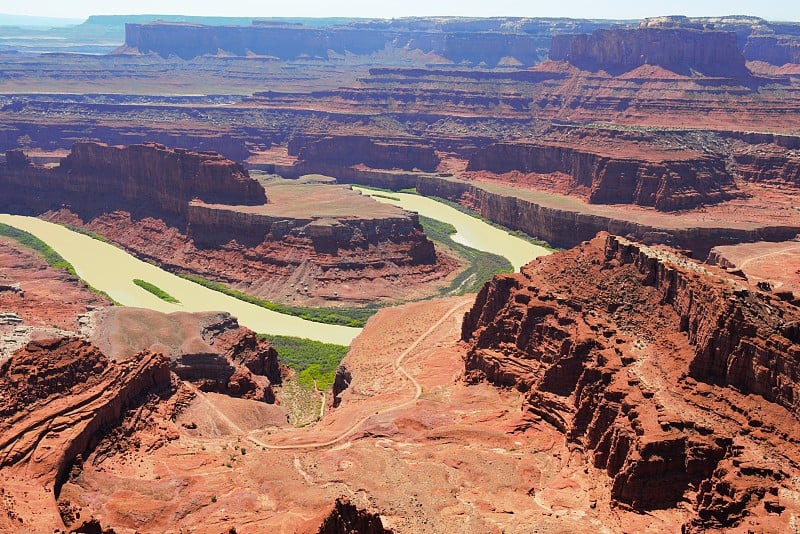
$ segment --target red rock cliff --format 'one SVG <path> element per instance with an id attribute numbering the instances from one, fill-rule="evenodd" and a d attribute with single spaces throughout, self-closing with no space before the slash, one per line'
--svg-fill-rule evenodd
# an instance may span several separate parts
<path id="1" fill-rule="evenodd" d="M 736 164 L 736 170 L 742 179 L 754 182 L 765 182 L 780 185 L 790 185 L 794 187 L 800 187 L 800 157 L 796 151 L 783 151 L 770 148 L 759 150 L 754 150 L 747 153 L 735 154 L 733 158 Z"/>
<path id="2" fill-rule="evenodd" d="M 593 463 L 612 478 L 611 498 L 639 509 L 670 507 L 685 499 L 693 501 L 697 515 L 690 527 L 735 526 L 745 515 L 763 513 L 774 505 L 771 498 L 798 469 L 782 460 L 800 453 L 795 442 L 800 382 L 794 370 L 800 362 L 799 310 L 772 295 L 754 290 L 721 270 L 706 267 L 663 248 L 652 248 L 603 234 L 573 250 L 540 259 L 526 266 L 520 274 L 498 276 L 483 288 L 464 320 L 462 338 L 470 344 L 466 365 L 468 379 L 515 387 L 526 394 L 531 417 L 544 419 L 563 431 L 576 447 L 587 451 Z"/>
<path id="3" fill-rule="evenodd" d="M 589 202 L 601 204 L 634 204 L 653 207 L 663 211 L 677 210 L 728 200 L 737 196 L 736 187 L 721 158 L 703 155 L 656 160 L 631 157 L 607 156 L 570 147 L 547 144 L 513 143 L 496 143 L 479 150 L 469 161 L 467 170 L 485 170 L 497 173 L 516 171 L 526 173 L 549 174 L 558 172 L 570 175 L 573 188 L 584 187 L 589 190 Z"/>
<path id="4" fill-rule="evenodd" d="M 262 186 L 256 181 L 239 165 L 215 153 L 199 153 L 181 149 L 173 149 L 153 143 L 123 147 L 112 147 L 97 143 L 75 143 L 70 155 L 63 160 L 60 167 L 66 174 L 65 187 L 76 192 L 99 194 L 111 194 L 128 201 L 153 201 L 163 210 L 182 214 L 186 212 L 186 204 L 195 197 L 212 203 L 240 205 L 260 205 L 266 203 L 266 195 Z"/>
<path id="5" fill-rule="evenodd" d="M 766 225 L 749 229 L 720 226 L 716 227 L 691 226 L 683 228 L 657 226 L 605 215 L 586 213 L 567 208 L 561 208 L 535 200 L 488 190 L 478 185 L 441 177 L 426 177 L 417 181 L 417 189 L 422 195 L 443 197 L 460 203 L 492 221 L 515 230 L 521 230 L 529 235 L 536 236 L 556 246 L 571 247 L 591 238 L 602 230 L 624 235 L 631 235 L 648 243 L 665 243 L 691 250 L 696 257 L 703 259 L 714 246 L 742 242 L 765 241 L 780 241 L 792 239 L 800 231 L 800 227 L 790 226 Z"/>
<path id="6" fill-rule="evenodd" d="M 583 69 L 592 70 L 605 70 L 612 74 L 618 74 L 646 64 L 659 66 L 676 72 L 688 74 L 695 73 L 710 76 L 748 76 L 744 57 L 737 44 L 736 34 L 729 32 L 680 28 L 660 28 L 649 27 L 633 29 L 600 29 L 591 34 L 567 35 L 554 35 L 549 56 L 554 61 L 566 61 Z"/>
<path id="7" fill-rule="evenodd" d="M 296 155 L 298 159 L 316 164 L 330 164 L 347 166 L 361 164 L 380 169 L 393 169 L 434 171 L 439 163 L 439 159 L 432 147 L 416 139 L 410 138 L 387 138 L 373 139 L 368 137 L 351 135 L 331 136 L 296 136 L 288 144 L 289 155 Z"/>
<path id="8" fill-rule="evenodd" d="M 166 216 L 186 217 L 189 203 L 194 197 L 213 203 L 244 205 L 263 205 L 266 201 L 265 190 L 241 166 L 215 153 L 198 153 L 180 149 L 172 149 L 153 143 L 123 147 L 113 147 L 98 143 L 75 143 L 71 152 L 58 167 L 51 169 L 34 166 L 20 159 L 19 151 L 8 152 L 6 168 L 0 168 L 0 188 L 7 193 L 6 202 L 24 204 L 32 211 L 60 207 L 63 203 L 78 206 L 93 206 L 104 211 L 127 208 L 134 210 L 146 205 L 148 210 L 162 213 Z"/>
<path id="9" fill-rule="evenodd" d="M 6 498 L 16 501 L 16 513 L 22 526 L 33 524 L 56 526 L 63 525 L 54 501 L 72 460 L 87 449 L 97 433 L 118 423 L 124 410 L 139 403 L 141 394 L 170 386 L 170 375 L 166 360 L 159 354 L 144 352 L 124 362 L 111 362 L 95 347 L 83 340 L 64 338 L 54 338 L 33 341 L 13 355 L 0 369 L 0 385 L 4 394 L 0 403 L 0 411 L 3 415 L 0 425 L 0 477 Z"/>

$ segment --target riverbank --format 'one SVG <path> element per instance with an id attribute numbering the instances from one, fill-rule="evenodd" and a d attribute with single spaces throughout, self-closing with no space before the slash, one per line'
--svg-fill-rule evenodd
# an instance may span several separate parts
<path id="1" fill-rule="evenodd" d="M 45 242 L 73 266 L 78 276 L 122 305 L 146 308 L 167 313 L 178 311 L 198 312 L 209 311 L 227 311 L 236 316 L 241 324 L 257 332 L 306 338 L 328 343 L 347 345 L 360 333 L 362 329 L 313 322 L 271 311 L 236 299 L 191 282 L 138 259 L 116 247 L 56 224 L 32 217 L 0 214 L 0 222 L 28 232 Z M 180 304 L 170 303 L 163 300 L 134 284 L 133 279 L 146 280 L 162 289 L 178 300 Z"/>

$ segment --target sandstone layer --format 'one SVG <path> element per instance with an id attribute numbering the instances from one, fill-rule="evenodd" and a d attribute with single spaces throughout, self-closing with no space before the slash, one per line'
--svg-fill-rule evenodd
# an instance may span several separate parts
<path id="1" fill-rule="evenodd" d="M 516 31 L 443 31 L 441 26 L 427 31 L 423 29 L 397 29 L 372 27 L 368 24 L 322 28 L 317 28 L 301 25 L 255 23 L 251 26 L 206 26 L 202 25 L 158 22 L 147 24 L 126 24 L 125 44 L 117 53 L 156 53 L 164 57 L 174 55 L 186 59 L 207 55 L 227 54 L 237 56 L 251 55 L 272 57 L 286 60 L 307 57 L 326 59 L 347 54 L 364 55 L 374 54 L 388 47 L 399 49 L 411 49 L 452 62 L 486 63 L 493 66 L 510 56 L 514 61 L 529 65 L 538 61 L 543 39 L 539 36 Z"/>
<path id="2" fill-rule="evenodd" d="M 10 529 L 36 529 L 46 525 L 53 529 L 63 525 L 55 500 L 75 458 L 89 448 L 103 428 L 115 425 L 125 410 L 136 406 L 148 392 L 168 388 L 170 384 L 169 371 L 163 356 L 149 352 L 141 353 L 122 363 L 111 362 L 97 349 L 85 341 L 73 338 L 43 338 L 31 342 L 12 356 L 0 369 L 4 392 L 2 411 L 5 415 L 0 433 L 5 512 L 0 520 Z"/>
<path id="3" fill-rule="evenodd" d="M 187 218 L 190 200 L 197 199 L 223 204 L 244 205 L 264 205 L 267 200 L 262 186 L 250 177 L 242 167 L 215 153 L 195 153 L 181 149 L 170 149 L 162 145 L 150 144 L 116 147 L 87 142 L 74 144 L 70 154 L 55 169 L 33 165 L 21 151 L 11 151 L 6 156 L 6 163 L 2 170 L 2 189 L 8 204 L 32 211 L 47 210 L 57 206 L 75 204 L 88 211 L 123 209 L 159 214 L 168 219 Z"/>
<path id="4" fill-rule="evenodd" d="M 171 371 L 183 380 L 190 382 L 203 391 L 213 391 L 229 395 L 272 403 L 275 399 L 272 384 L 280 384 L 281 378 L 277 352 L 266 341 L 257 338 L 254 332 L 239 326 L 235 318 L 227 313 L 209 314 L 176 312 L 169 315 L 142 309 L 112 307 L 99 312 L 94 319 L 99 325 L 89 339 L 113 360 L 123 361 L 144 350 L 161 353 L 168 357 Z"/>
<path id="5" fill-rule="evenodd" d="M 482 290 L 464 322 L 462 338 L 470 344 L 466 365 L 469 377 L 524 391 L 531 419 L 545 421 L 562 431 L 575 448 L 588 452 L 595 467 L 605 470 L 611 480 L 611 500 L 638 510 L 663 509 L 690 502 L 693 513 L 684 528 L 692 530 L 738 527 L 783 530 L 794 514 L 797 470 L 796 399 L 799 385 L 794 371 L 800 352 L 800 339 L 795 332 L 799 309 L 725 271 L 704 266 L 664 248 L 643 246 L 615 236 L 601 235 L 575 249 L 530 263 L 520 274 L 499 276 Z"/>

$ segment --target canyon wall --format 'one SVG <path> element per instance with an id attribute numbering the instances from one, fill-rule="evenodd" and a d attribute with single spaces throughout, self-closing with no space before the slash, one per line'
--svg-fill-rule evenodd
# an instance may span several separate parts
<path id="1" fill-rule="evenodd" d="M 462 337 L 470 347 L 465 363 L 468 381 L 487 380 L 497 385 L 515 387 L 526 395 L 529 417 L 552 424 L 589 455 L 594 466 L 611 477 L 611 499 L 640 510 L 675 506 L 682 499 L 693 503 L 697 515 L 691 522 L 692 528 L 732 527 L 761 506 L 769 512 L 786 476 L 790 478 L 796 469 L 781 463 L 784 454 L 795 455 L 794 434 L 783 425 L 796 424 L 800 383 L 794 370 L 800 360 L 800 336 L 797 329 L 798 309 L 771 294 L 758 291 L 722 270 L 705 267 L 662 247 L 653 248 L 613 236 L 603 235 L 574 249 L 536 260 L 516 274 L 498 276 L 484 287 L 463 322 Z M 750 462 L 760 455 L 757 470 Z M 740 432 L 743 424 L 753 431 Z M 771 445 L 762 449 L 765 437 Z"/>
<path id="2" fill-rule="evenodd" d="M 730 16 L 697 18 L 679 17 L 655 17 L 642 22 L 555 18 L 490 18 L 484 19 L 434 18 L 340 21 L 336 24 L 309 24 L 308 19 L 296 23 L 254 20 L 249 27 L 246 20 L 231 19 L 206 26 L 202 20 L 148 22 L 130 19 L 125 21 L 125 45 L 117 53 L 156 53 L 165 57 L 173 55 L 186 59 L 204 55 L 224 54 L 237 56 L 262 55 L 286 60 L 307 57 L 329 59 L 330 53 L 366 55 L 387 49 L 410 50 L 435 54 L 455 63 L 487 64 L 492 67 L 511 56 L 526 65 L 536 64 L 546 57 L 549 48 L 552 59 L 582 62 L 585 66 L 629 69 L 645 63 L 683 70 L 692 69 L 711 75 L 739 75 L 744 72 L 741 51 L 748 61 L 765 61 L 775 65 L 798 62 L 799 26 L 792 23 L 773 23 L 754 17 Z M 608 41 L 621 37 L 625 46 L 610 45 Z M 733 40 L 720 34 L 731 33 Z"/>
<path id="3" fill-rule="evenodd" d="M 365 249 L 378 246 L 389 239 L 399 245 L 407 240 L 411 244 L 407 254 L 394 259 L 401 264 L 434 263 L 435 259 L 432 243 L 420 238 L 420 227 L 417 213 L 408 212 L 406 216 L 371 218 L 366 216 L 362 218 L 320 219 L 312 217 L 302 218 L 289 218 L 278 215 L 251 213 L 220 206 L 209 206 L 195 200 L 189 206 L 188 221 L 194 243 L 201 247 L 223 246 L 233 240 L 241 244 L 257 245 L 265 241 L 308 241 L 312 248 L 319 252 L 335 253 L 343 249 Z"/>
<path id="4" fill-rule="evenodd" d="M 266 201 L 266 195 L 262 186 L 250 177 L 243 167 L 213 152 L 197 153 L 181 149 L 172 149 L 156 144 L 133 145 L 125 147 L 111 147 L 96 143 L 76 143 L 71 152 L 62 162 L 59 169 L 67 174 L 63 183 L 66 190 L 85 194 L 114 195 L 126 201 L 153 201 L 160 209 L 178 214 L 185 214 L 187 202 L 195 198 L 214 203 L 239 205 L 263 205 Z"/>
<path id="5" fill-rule="evenodd" d="M 99 350 L 84 340 L 73 338 L 46 338 L 30 342 L 0 367 L 0 382 L 5 393 L 0 410 L 4 415 L 0 430 L 0 451 L 2 455 L 1 478 L 7 498 L 12 499 L 16 496 L 16 514 L 28 524 L 63 525 L 54 499 L 75 457 L 84 453 L 99 433 L 117 424 L 125 410 L 140 403 L 142 395 L 170 387 L 170 375 L 166 360 L 162 355 L 145 352 L 123 362 L 112 362 Z"/>
<path id="6" fill-rule="evenodd" d="M 263 205 L 266 201 L 265 191 L 241 166 L 215 153 L 197 153 L 181 149 L 172 149 L 153 143 L 123 147 L 112 147 L 100 143 L 75 143 L 70 154 L 55 169 L 34 166 L 17 150 L 6 153 L 6 164 L 0 171 L 2 178 L 0 185 L 10 203 L 31 203 L 31 209 L 36 210 L 49 203 L 54 208 L 71 201 L 109 210 L 146 204 L 148 210 L 171 216 L 186 217 L 189 203 L 194 197 L 215 203 L 242 205 Z"/>
<path id="7" fill-rule="evenodd" d="M 364 136 L 344 135 L 339 136 L 304 134 L 293 137 L 288 144 L 288 154 L 296 157 L 300 160 L 312 162 L 316 165 L 324 165 L 328 164 L 346 166 L 361 164 L 378 169 L 400 169 L 407 170 L 434 171 L 439 163 L 439 159 L 432 147 L 419 139 L 409 138 L 384 138 L 372 139 Z"/>
<path id="8" fill-rule="evenodd" d="M 763 61 L 777 66 L 781 66 L 787 64 L 796 64 L 800 63 L 800 35 L 787 36 L 779 35 L 752 35 L 748 39 L 744 48 L 743 52 L 746 58 L 751 61 Z"/>
<path id="9" fill-rule="evenodd" d="M 571 247 L 590 239 L 600 231 L 632 236 L 647 243 L 661 243 L 690 250 L 695 257 L 704 258 L 714 245 L 759 241 L 781 241 L 791 239 L 800 232 L 800 226 L 765 225 L 751 228 L 702 226 L 679 227 L 673 226 L 661 227 L 632 220 L 550 206 L 546 202 L 490 191 L 478 185 L 440 177 L 425 177 L 417 181 L 417 190 L 424 195 L 444 198 L 460 203 L 492 221 L 514 230 L 519 230 L 560 247 Z"/>
<path id="10" fill-rule="evenodd" d="M 789 185 L 795 187 L 800 187 L 800 156 L 796 152 L 769 150 L 762 150 L 732 155 L 736 165 L 736 171 L 743 180 L 754 182 L 760 182 L 778 185 Z"/>
<path id="11" fill-rule="evenodd" d="M 605 70 L 612 74 L 619 74 L 644 65 L 656 65 L 666 69 L 685 74 L 697 73 L 708 76 L 727 76 L 740 77 L 748 75 L 744 57 L 738 47 L 736 35 L 730 32 L 681 28 L 663 28 L 646 27 L 635 29 L 600 29 L 591 34 L 567 35 L 554 35 L 549 56 L 554 61 L 565 61 L 586 70 Z"/>
<path id="12" fill-rule="evenodd" d="M 484 170 L 499 174 L 514 171 L 526 173 L 549 174 L 559 172 L 570 176 L 574 187 L 583 186 L 589 189 L 588 202 L 602 204 L 635 204 L 645 206 L 652 206 L 661 211 L 679 210 L 728 200 L 737 196 L 736 187 L 726 169 L 722 158 L 705 155 L 674 154 L 672 160 L 662 158 L 654 159 L 605 156 L 576 148 L 556 145 L 521 143 L 495 143 L 477 151 L 469 160 L 467 170 Z"/>
<path id="13" fill-rule="evenodd" d="M 532 35 L 519 32 L 457 31 L 394 30 L 344 26 L 320 28 L 298 25 L 255 24 L 251 26 L 208 26 L 174 23 L 153 23 L 141 24 L 131 23 L 126 25 L 124 52 L 156 53 L 164 57 L 174 55 L 188 60 L 198 56 L 224 54 L 237 56 L 258 55 L 288 60 L 306 57 L 327 59 L 330 54 L 348 54 L 366 55 L 392 48 L 398 50 L 418 50 L 423 53 L 436 54 L 453 62 L 484 63 L 494 67 L 507 55 L 527 65 L 531 65 L 539 61 L 543 50 L 547 45 L 547 36 Z"/>

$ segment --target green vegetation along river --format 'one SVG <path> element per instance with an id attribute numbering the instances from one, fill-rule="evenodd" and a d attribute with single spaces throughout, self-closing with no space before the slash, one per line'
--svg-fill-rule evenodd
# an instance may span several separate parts
<path id="1" fill-rule="evenodd" d="M 103 292 L 120 304 L 151 309 L 168 313 L 176 311 L 228 311 L 239 319 L 240 323 L 259 333 L 305 338 L 327 343 L 347 345 L 360 333 L 360 328 L 319 323 L 280 313 L 246 302 L 182 278 L 138 259 L 113 245 L 61 226 L 34 217 L 0 214 L 0 222 L 27 231 L 46 243 L 72 265 L 79 276 L 96 289 Z M 507 258 L 516 270 L 536 257 L 550 253 L 547 249 L 510 234 L 485 222 L 432 199 L 417 195 L 391 192 L 391 197 L 366 189 L 360 189 L 364 194 L 373 195 L 376 201 L 393 203 L 421 215 L 451 224 L 458 232 L 450 237 L 458 243 Z M 158 297 L 159 291 L 148 290 L 136 284 L 134 280 L 142 280 L 177 301 L 173 303 Z"/>
<path id="2" fill-rule="evenodd" d="M 362 331 L 358 328 L 318 323 L 264 309 L 191 282 L 138 259 L 116 247 L 56 224 L 32 217 L 1 214 L 0 222 L 27 231 L 46 243 L 72 265 L 79 276 L 95 288 L 106 293 L 122 305 L 146 308 L 168 313 L 178 311 L 198 312 L 205 311 L 227 311 L 236 316 L 241 324 L 257 332 L 313 339 L 322 342 L 348 345 Z M 178 300 L 180 304 L 167 302 L 134 283 L 135 279 L 145 280 Z"/>
<path id="3" fill-rule="evenodd" d="M 481 220 L 435 200 L 419 195 L 395 192 L 387 193 L 353 186 L 358 190 L 380 202 L 393 204 L 426 217 L 446 222 L 454 226 L 457 232 L 450 237 L 453 241 L 472 248 L 505 257 L 510 261 L 515 271 L 539 256 L 550 254 L 550 250 L 510 234 Z"/>

